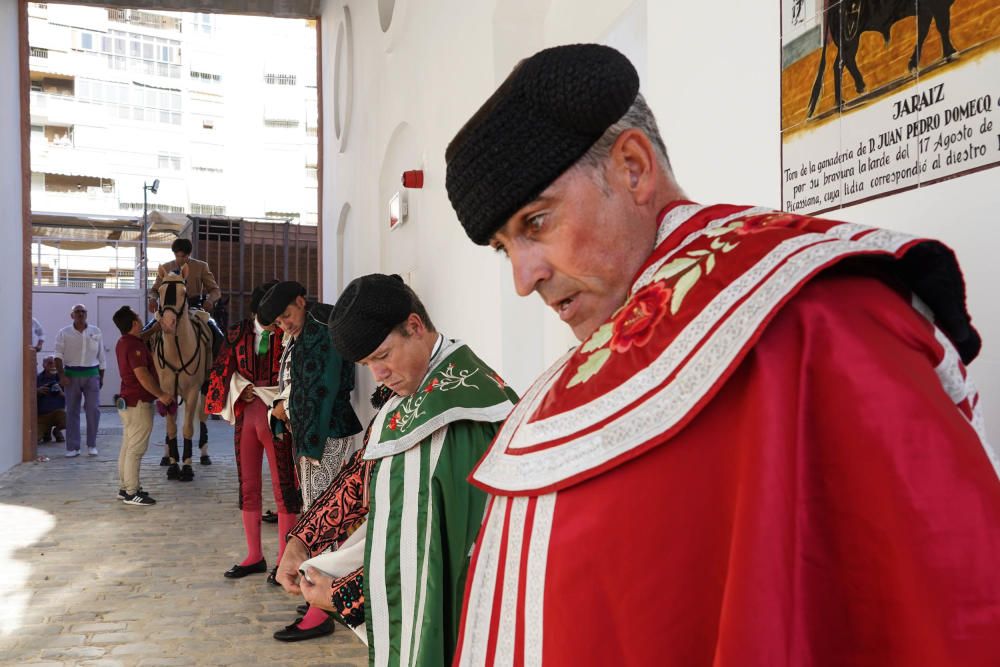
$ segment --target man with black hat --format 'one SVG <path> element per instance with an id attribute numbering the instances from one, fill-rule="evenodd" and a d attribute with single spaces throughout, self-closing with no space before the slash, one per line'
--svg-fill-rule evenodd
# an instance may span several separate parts
<path id="1" fill-rule="evenodd" d="M 266 328 L 257 322 L 256 315 L 263 297 L 278 281 L 272 281 L 258 286 L 253 290 L 249 305 L 250 317 L 230 327 L 224 344 L 211 369 L 206 400 L 206 412 L 221 415 L 234 425 L 234 440 L 239 488 L 239 501 L 247 546 L 247 557 L 224 573 L 226 578 L 241 578 L 250 574 L 267 572 L 267 566 L 261 547 L 262 477 L 261 471 L 263 455 L 267 454 L 273 493 L 277 508 L 279 547 L 276 562 L 280 560 L 285 544 L 285 536 L 295 523 L 301 504 L 290 435 L 286 432 L 276 436 L 270 430 L 268 411 L 277 393 L 282 347 L 279 331 L 274 326 Z"/>
<path id="2" fill-rule="evenodd" d="M 343 357 L 368 368 L 376 381 L 396 393 L 379 411 L 371 430 L 364 458 L 375 462 L 369 486 L 370 500 L 364 555 L 364 603 L 371 665 L 450 665 L 454 653 L 469 553 L 482 520 L 486 494 L 467 483 L 468 475 L 518 398 L 499 376 L 466 346 L 437 332 L 418 296 L 397 277 L 374 273 L 351 281 L 338 300 L 329 322 L 331 337 Z M 329 593 L 333 580 L 307 568 L 307 577 Z"/>
<path id="3" fill-rule="evenodd" d="M 279 391 L 271 412 L 290 431 L 295 453 L 298 459 L 303 512 L 325 490 L 360 444 L 356 435 L 363 429 L 349 400 L 354 384 L 353 364 L 345 363 L 332 344 L 326 326 L 332 309 L 330 305 L 307 301 L 305 287 L 294 280 L 275 284 L 261 300 L 257 318 L 263 326 L 277 324 L 284 333 L 284 349 L 279 363 L 278 384 Z M 320 609 L 311 608 L 302 617 L 274 635 L 280 641 L 298 641 L 333 633 L 333 621 Z"/>
<path id="4" fill-rule="evenodd" d="M 631 63 L 613 48 L 590 44 L 548 48 L 521 62 L 451 142 L 446 154 L 448 195 L 470 239 L 507 254 L 519 295 L 539 294 L 582 342 L 541 376 L 512 414 L 472 476 L 472 483 L 493 494 L 471 565 L 457 664 L 802 665 L 987 665 L 1000 656 L 1000 572 L 989 555 L 1000 549 L 1000 494 L 996 458 L 985 443 L 977 395 L 964 370 L 981 346 L 965 308 L 962 276 L 952 252 L 938 243 L 878 229 L 743 206 L 703 206 L 685 200 Z"/>

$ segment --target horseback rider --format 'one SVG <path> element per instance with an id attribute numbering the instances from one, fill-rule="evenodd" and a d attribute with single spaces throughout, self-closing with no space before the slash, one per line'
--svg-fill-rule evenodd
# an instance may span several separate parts
<path id="1" fill-rule="evenodd" d="M 164 276 L 171 273 L 180 274 L 182 267 L 187 266 L 186 286 L 188 297 L 188 304 L 194 314 L 208 324 L 213 333 L 213 351 L 217 351 L 223 339 L 223 333 L 210 314 L 221 297 L 221 291 L 212 271 L 207 262 L 190 257 L 193 247 L 192 242 L 185 238 L 178 238 L 170 245 L 175 259 L 159 266 L 156 279 L 148 292 L 148 306 L 150 314 L 158 311 L 158 294 Z M 143 337 L 147 338 L 160 329 L 154 319 L 143 329 Z"/>

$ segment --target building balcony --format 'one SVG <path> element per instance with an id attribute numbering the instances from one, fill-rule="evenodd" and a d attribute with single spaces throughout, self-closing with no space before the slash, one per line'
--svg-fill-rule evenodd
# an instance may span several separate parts
<path id="1" fill-rule="evenodd" d="M 31 171 L 37 173 L 51 173 L 69 175 L 78 175 L 96 177 L 107 177 L 108 154 L 106 150 L 90 148 L 77 148 L 68 142 L 64 143 L 46 141 L 45 138 L 35 136 L 30 143 L 30 157 Z"/>
<path id="2" fill-rule="evenodd" d="M 59 192 L 35 189 L 31 190 L 31 210 L 36 211 L 70 213 L 116 215 L 120 214 L 118 199 L 115 192 L 105 192 L 99 188 L 89 188 L 76 192 Z"/>
<path id="3" fill-rule="evenodd" d="M 80 119 L 76 97 L 68 94 L 61 94 L 32 91 L 30 97 L 30 109 L 33 123 L 36 118 L 48 120 L 50 122 L 71 124 Z"/>

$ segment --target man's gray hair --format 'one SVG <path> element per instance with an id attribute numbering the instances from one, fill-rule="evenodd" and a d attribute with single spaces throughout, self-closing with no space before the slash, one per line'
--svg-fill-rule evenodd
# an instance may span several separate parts
<path id="1" fill-rule="evenodd" d="M 627 111 L 618 121 L 611 125 L 586 153 L 575 163 L 572 167 L 594 171 L 599 183 L 603 183 L 606 188 L 604 169 L 612 147 L 623 131 L 634 128 L 643 132 L 652 143 L 658 163 L 663 171 L 667 173 L 672 172 L 665 145 L 659 131 L 656 120 L 643 96 L 640 92 Z"/>

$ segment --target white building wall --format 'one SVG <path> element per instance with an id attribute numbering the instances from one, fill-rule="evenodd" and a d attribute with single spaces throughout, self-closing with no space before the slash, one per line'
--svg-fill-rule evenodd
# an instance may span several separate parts
<path id="1" fill-rule="evenodd" d="M 0 90 L 7 91 L 0 96 L 0 201 L 6 203 L 0 215 L 0 234 L 9 241 L 0 245 L 0 309 L 9 315 L 0 319 L 0 339 L 7 341 L 6 345 L 0 346 L 0 367 L 8 380 L 0 384 L 0 421 L 4 426 L 5 437 L 0 438 L 0 472 L 20 462 L 22 454 L 21 434 L 24 426 L 22 418 L 22 386 L 21 381 L 23 349 L 31 342 L 24 340 L 23 330 L 24 320 L 17 314 L 29 312 L 22 298 L 23 277 L 22 246 L 21 173 L 20 96 L 13 91 L 19 91 L 19 73 L 18 0 L 0 0 Z"/>
<path id="2" fill-rule="evenodd" d="M 624 50 L 638 65 L 644 92 L 657 115 L 680 182 L 693 200 L 780 205 L 779 85 L 780 81 L 779 3 L 684 3 L 667 0 L 602 1 L 552 0 L 395 0 L 395 14 L 386 33 L 380 26 L 379 8 L 394 4 L 361 0 L 327 0 L 323 7 L 324 182 L 323 221 L 324 296 L 331 303 L 348 279 L 374 271 L 403 273 L 421 295 L 440 330 L 467 341 L 519 391 L 573 341 L 536 298 L 514 297 L 508 266 L 488 249 L 475 248 L 466 238 L 453 213 L 444 188 L 446 144 L 519 59 L 551 44 L 600 40 Z M 1000 283 L 1000 264 L 989 256 L 1000 241 L 1000 230 L 988 224 L 1000 206 L 997 169 L 837 211 L 838 218 L 939 238 L 954 248 L 966 272 L 970 311 L 985 341 L 984 352 L 970 369 L 981 390 L 991 439 L 1000 442 L 1000 312 L 987 290 Z M 336 40 L 347 6 L 353 29 L 352 115 L 346 138 L 337 137 L 334 128 L 334 91 L 347 86 L 334 75 Z M 411 219 L 398 231 L 387 232 L 387 202 L 404 167 L 425 169 L 425 189 L 409 191 Z M 364 398 L 373 386 L 365 377 L 358 394 Z M 345 238 L 350 247 L 338 249 L 333 239 Z"/>

